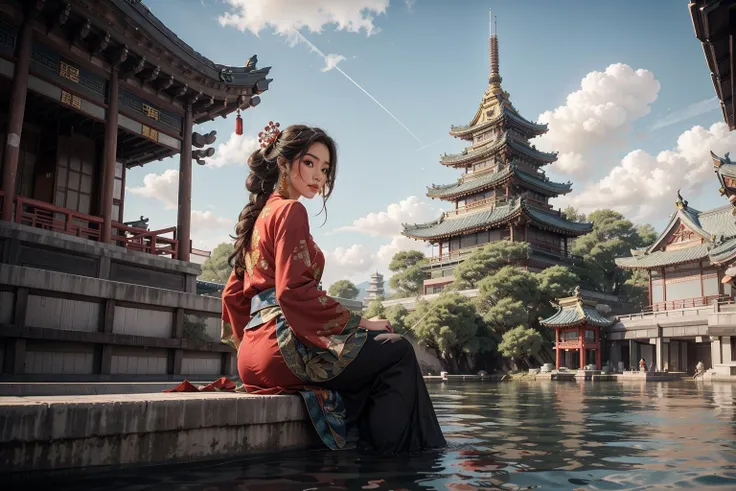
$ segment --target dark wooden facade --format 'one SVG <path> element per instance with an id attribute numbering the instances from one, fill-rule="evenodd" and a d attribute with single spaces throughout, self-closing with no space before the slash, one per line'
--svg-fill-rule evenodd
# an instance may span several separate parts
<path id="1" fill-rule="evenodd" d="M 241 68 L 215 64 L 186 45 L 137 0 L 0 0 L 0 95 L 0 161 L 2 165 L 0 200 L 1 219 L 187 261 L 191 253 L 192 125 L 259 104 L 259 94 L 267 90 L 269 68 L 257 69 L 255 55 Z M 154 231 L 123 224 L 126 169 L 180 154 L 179 204 L 176 226 Z"/>

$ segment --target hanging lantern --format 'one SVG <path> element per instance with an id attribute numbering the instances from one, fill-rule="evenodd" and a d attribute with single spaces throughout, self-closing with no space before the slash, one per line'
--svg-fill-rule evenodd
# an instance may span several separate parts
<path id="1" fill-rule="evenodd" d="M 243 121 L 241 116 L 240 115 L 240 109 L 238 109 L 237 111 L 235 132 L 238 136 L 243 134 Z"/>

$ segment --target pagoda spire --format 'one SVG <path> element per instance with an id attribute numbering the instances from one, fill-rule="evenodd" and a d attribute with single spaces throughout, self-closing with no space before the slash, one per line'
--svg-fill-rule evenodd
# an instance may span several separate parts
<path id="1" fill-rule="evenodd" d="M 490 66 L 489 85 L 501 87 L 500 86 L 502 79 L 499 72 L 499 59 L 498 48 L 497 25 L 496 19 L 489 9 L 489 44 Z"/>

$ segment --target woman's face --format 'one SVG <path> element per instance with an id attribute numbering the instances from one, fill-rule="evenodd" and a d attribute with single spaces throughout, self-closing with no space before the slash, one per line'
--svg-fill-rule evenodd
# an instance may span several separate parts
<path id="1" fill-rule="evenodd" d="M 329 149 L 324 143 L 316 142 L 311 145 L 307 151 L 300 159 L 293 162 L 289 171 L 289 198 L 294 199 L 298 199 L 303 196 L 308 199 L 312 199 L 319 191 L 323 189 L 326 183 L 331 164 Z"/>

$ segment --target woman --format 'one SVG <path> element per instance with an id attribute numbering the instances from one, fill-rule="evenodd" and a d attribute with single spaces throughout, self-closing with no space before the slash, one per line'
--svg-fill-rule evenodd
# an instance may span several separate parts
<path id="1" fill-rule="evenodd" d="M 298 199 L 311 199 L 320 194 L 325 203 L 334 189 L 337 166 L 336 144 L 323 130 L 300 125 L 290 126 L 282 132 L 271 122 L 260 135 L 261 147 L 248 158 L 250 172 L 245 185 L 251 194 L 249 202 L 240 213 L 234 250 L 229 260 L 233 270 L 223 293 L 223 338 L 238 350 L 238 370 L 247 392 L 257 394 L 300 393 L 305 400 L 310 417 L 323 442 L 331 449 L 346 448 L 348 432 L 359 435 L 359 447 L 384 453 L 413 452 L 445 446 L 445 441 L 438 423 L 411 344 L 391 331 L 390 323 L 384 320 L 372 321 L 351 313 L 318 288 L 324 265 L 324 256 L 310 235 L 307 211 Z"/>

